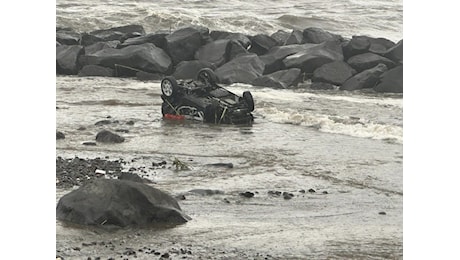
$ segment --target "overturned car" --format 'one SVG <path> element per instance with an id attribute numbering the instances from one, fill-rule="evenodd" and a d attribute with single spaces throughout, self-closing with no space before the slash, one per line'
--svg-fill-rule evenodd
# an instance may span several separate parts
<path id="1" fill-rule="evenodd" d="M 254 101 L 251 93 L 248 91 L 243 92 L 242 96 L 238 96 L 217 84 L 217 78 L 212 70 L 208 68 L 204 68 L 198 72 L 196 79 L 192 80 L 177 80 L 173 77 L 169 76 L 165 77 L 161 82 L 161 89 L 162 93 L 161 97 L 163 101 L 162 108 L 163 117 L 169 119 L 191 119 L 198 120 L 209 123 L 222 124 L 230 124 L 245 125 L 252 124 L 254 116 L 250 113 L 254 110 Z"/>

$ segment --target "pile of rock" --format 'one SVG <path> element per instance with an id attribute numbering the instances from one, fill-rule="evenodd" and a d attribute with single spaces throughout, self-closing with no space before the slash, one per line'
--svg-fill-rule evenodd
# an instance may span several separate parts
<path id="1" fill-rule="evenodd" d="M 213 68 L 221 84 L 242 83 L 275 88 L 288 88 L 297 86 L 301 82 L 311 79 L 311 88 L 329 89 L 338 87 L 343 90 L 351 90 L 371 88 L 379 92 L 403 93 L 403 40 L 396 43 L 384 38 L 375 38 L 367 36 L 354 36 L 350 39 L 316 28 L 307 28 L 303 31 L 295 30 L 288 32 L 280 30 L 271 35 L 259 34 L 254 36 L 222 31 L 210 31 L 206 27 L 192 26 L 178 29 L 172 32 L 159 31 L 152 33 L 146 33 L 139 24 L 94 31 L 87 33 L 78 33 L 70 29 L 57 28 L 56 39 L 56 70 L 58 74 L 86 76 L 135 77 L 142 80 L 158 80 L 168 74 L 180 79 L 192 79 L 201 68 Z"/>

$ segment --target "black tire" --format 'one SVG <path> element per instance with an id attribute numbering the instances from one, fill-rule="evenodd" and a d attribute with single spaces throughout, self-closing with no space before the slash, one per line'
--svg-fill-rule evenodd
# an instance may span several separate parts
<path id="1" fill-rule="evenodd" d="M 168 76 L 169 77 L 165 77 L 161 82 L 161 90 L 163 95 L 169 98 L 176 94 L 176 93 L 178 89 L 178 85 L 176 80 L 174 77 Z"/>
<path id="2" fill-rule="evenodd" d="M 249 110 L 249 112 L 252 112 L 253 111 L 255 107 L 254 106 L 254 101 L 252 95 L 250 91 L 246 91 L 244 92 L 243 93 L 243 98 L 247 105 Z"/>
<path id="3" fill-rule="evenodd" d="M 217 83 L 217 78 L 214 72 L 214 71 L 209 68 L 204 68 L 200 70 L 197 75 L 197 80 L 202 82 L 206 85 L 210 84 L 208 85 L 215 86 Z"/>

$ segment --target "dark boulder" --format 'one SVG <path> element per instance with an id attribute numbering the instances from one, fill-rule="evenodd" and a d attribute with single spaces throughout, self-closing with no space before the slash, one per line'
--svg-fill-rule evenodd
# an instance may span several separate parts
<path id="1" fill-rule="evenodd" d="M 84 54 L 84 50 L 83 46 L 73 45 L 62 45 L 56 47 L 56 72 L 59 74 L 72 75 L 76 75 L 80 69 L 79 60 L 80 56 Z"/>
<path id="2" fill-rule="evenodd" d="M 385 64 L 388 68 L 393 68 L 396 64 L 391 60 L 377 54 L 368 52 L 363 54 L 356 55 L 348 59 L 347 62 L 350 66 L 354 68 L 357 72 L 361 72 L 368 69 L 372 68 L 381 63 Z"/>
<path id="3" fill-rule="evenodd" d="M 328 63 L 316 69 L 313 74 L 312 81 L 315 82 L 323 82 L 330 83 L 336 85 L 341 85 L 349 78 L 356 74 L 356 71 L 349 65 L 343 61 L 333 61 L 335 62 Z"/>
<path id="4" fill-rule="evenodd" d="M 87 65 L 99 65 L 116 69 L 117 76 L 123 76 L 119 69 L 121 67 L 122 69 L 128 67 L 134 76 L 136 71 L 141 71 L 155 73 L 167 73 L 172 67 L 172 63 L 170 58 L 165 51 L 150 43 L 146 43 L 141 45 L 134 45 L 119 49 L 114 49 L 110 48 L 104 49 L 89 55 L 85 55 L 81 62 Z"/>
<path id="5" fill-rule="evenodd" d="M 403 66 L 398 66 L 394 68 L 387 71 L 380 76 L 380 81 L 374 88 L 375 91 L 380 92 L 382 92 L 403 93 Z"/>
<path id="6" fill-rule="evenodd" d="M 383 55 L 385 57 L 397 63 L 403 64 L 403 40 L 400 40 L 396 45 L 388 49 Z"/>
<path id="7" fill-rule="evenodd" d="M 293 30 L 287 39 L 285 43 L 285 45 L 297 44 L 301 44 L 304 43 L 303 36 L 303 32 L 299 30 Z"/>
<path id="8" fill-rule="evenodd" d="M 260 56 L 265 54 L 273 47 L 277 45 L 277 44 L 276 40 L 275 40 L 269 36 L 264 34 L 259 34 L 254 36 L 250 36 L 249 38 L 251 41 L 251 47 L 249 48 L 249 52 L 255 53 Z"/>
<path id="9" fill-rule="evenodd" d="M 214 71 L 217 77 L 218 77 L 221 83 L 226 84 L 239 83 L 243 83 L 252 84 L 253 80 L 261 76 L 264 70 L 264 64 L 256 54 L 247 54 L 238 56 L 229 62 L 223 65 Z"/>
<path id="10" fill-rule="evenodd" d="M 270 35 L 270 37 L 276 41 L 278 46 L 286 45 L 285 44 L 286 42 L 289 37 L 290 37 L 291 33 L 287 32 L 283 30 L 278 30 L 278 31 Z"/>
<path id="11" fill-rule="evenodd" d="M 240 33 L 236 33 L 223 31 L 213 31 L 210 33 L 210 37 L 214 40 L 218 40 L 225 39 L 238 41 L 245 49 L 248 49 L 249 48 L 251 44 L 251 40 L 245 35 Z"/>
<path id="12" fill-rule="evenodd" d="M 117 40 L 121 42 L 129 37 L 139 36 L 141 35 L 145 35 L 145 29 L 140 25 L 128 25 L 126 26 L 117 27 L 106 29 L 96 30 L 89 33 L 83 33 L 81 36 L 81 45 L 87 46 L 93 44 L 97 42 L 105 42 L 110 41 Z"/>
<path id="13" fill-rule="evenodd" d="M 352 36 L 352 39 L 343 43 L 343 52 L 345 59 L 349 59 L 350 57 L 368 52 L 370 46 L 370 42 L 368 37 L 358 36 Z"/>
<path id="14" fill-rule="evenodd" d="M 106 143 L 121 143 L 125 141 L 125 138 L 117 134 L 111 132 L 107 130 L 101 130 L 96 136 L 96 140 L 97 142 Z"/>
<path id="15" fill-rule="evenodd" d="M 249 52 L 239 41 L 235 40 L 230 40 L 230 41 L 227 46 L 226 55 L 227 61 L 229 61 L 240 55 L 244 55 L 249 53 Z"/>
<path id="16" fill-rule="evenodd" d="M 366 88 L 372 88 L 379 82 L 381 74 L 382 75 L 386 70 L 387 72 L 387 67 L 386 65 L 381 63 L 374 67 L 375 68 L 368 69 L 357 74 L 352 77 L 345 82 L 340 88 L 340 90 L 349 90 L 349 91 L 361 89 Z"/>
<path id="17" fill-rule="evenodd" d="M 83 66 L 81 70 L 79 71 L 78 76 L 82 77 L 91 76 L 109 77 L 113 77 L 114 75 L 114 70 L 110 68 L 97 65 L 85 65 L 87 66 Z"/>
<path id="18" fill-rule="evenodd" d="M 63 139 L 65 139 L 65 137 L 64 133 L 60 132 L 61 131 L 56 131 L 56 140 Z"/>
<path id="19" fill-rule="evenodd" d="M 317 43 L 315 44 L 322 43 L 328 41 L 343 41 L 343 40 L 342 36 L 328 32 L 320 28 L 310 27 L 311 28 L 306 28 L 303 32 L 303 42 L 301 43 Z"/>
<path id="20" fill-rule="evenodd" d="M 190 61 L 183 61 L 179 63 L 176 67 L 174 73 L 171 75 L 177 79 L 195 79 L 199 71 L 204 68 L 210 68 L 214 70 L 215 66 L 211 63 L 206 61 L 197 60 L 194 60 Z"/>
<path id="21" fill-rule="evenodd" d="M 61 29 L 56 31 L 56 42 L 60 43 L 62 45 L 78 45 L 80 41 L 80 34 L 70 29 Z"/>
<path id="22" fill-rule="evenodd" d="M 364 36 L 362 36 L 368 38 L 368 39 L 370 43 L 369 52 L 381 55 L 384 55 L 387 51 L 387 50 L 391 48 L 396 44 L 393 42 L 385 38 L 376 38 Z"/>
<path id="23" fill-rule="evenodd" d="M 297 53 L 286 57 L 283 61 L 285 68 L 300 68 L 304 72 L 311 73 L 318 68 L 323 65 L 335 61 L 339 61 L 343 60 L 343 56 L 342 49 L 340 42 L 336 41 L 328 41 L 313 46 Z"/>
<path id="24" fill-rule="evenodd" d="M 306 50 L 311 47 L 317 45 L 313 44 L 301 44 L 303 45 L 295 44 L 290 45 L 282 46 L 276 46 L 271 49 L 267 54 L 260 56 L 260 58 L 265 64 L 265 69 L 264 74 L 268 74 L 277 71 L 285 69 L 284 62 L 283 64 L 283 59 L 290 55 Z"/>
<path id="25" fill-rule="evenodd" d="M 258 78 L 253 81 L 251 85 L 259 86 L 263 86 L 273 88 L 284 89 L 290 87 L 296 86 L 302 79 L 302 74 L 300 69 L 296 68 L 291 69 L 278 71 L 271 74 L 265 75 Z"/>
<path id="26" fill-rule="evenodd" d="M 119 41 L 111 41 L 107 42 L 98 42 L 84 47 L 85 49 L 85 55 L 93 54 L 94 53 L 103 49 L 110 48 L 116 48 L 119 43 Z"/>
<path id="27" fill-rule="evenodd" d="M 177 64 L 182 61 L 193 60 L 195 52 L 203 45 L 206 43 L 209 37 L 209 30 L 204 27 L 196 27 L 188 27 L 179 29 L 175 31 L 169 35 L 165 37 L 166 41 L 166 49 L 168 53 L 172 60 L 173 64 Z"/>
<path id="28" fill-rule="evenodd" d="M 63 196 L 58 202 L 56 210 L 56 216 L 58 220 L 83 225 L 106 227 L 146 227 L 158 225 L 174 225 L 186 223 L 191 218 L 183 213 L 176 199 L 164 192 L 160 190 L 143 183 L 124 180 L 106 179 L 97 179 L 80 187 Z"/>
<path id="29" fill-rule="evenodd" d="M 117 48 L 122 48 L 133 45 L 140 45 L 146 43 L 153 43 L 155 46 L 165 50 L 166 48 L 166 37 L 169 33 L 161 32 L 155 32 L 157 33 L 152 33 L 137 37 L 130 38 L 125 40 L 124 42 L 119 44 Z"/>
<path id="30" fill-rule="evenodd" d="M 231 40 L 225 39 L 221 39 L 223 40 L 217 40 L 209 43 L 201 47 L 196 51 L 195 55 L 195 59 L 202 61 L 210 62 L 211 63 L 217 67 L 218 67 L 227 62 L 227 48 L 230 41 Z"/>

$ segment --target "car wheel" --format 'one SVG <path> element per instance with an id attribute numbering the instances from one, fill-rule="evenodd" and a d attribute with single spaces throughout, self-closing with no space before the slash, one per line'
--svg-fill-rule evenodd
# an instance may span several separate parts
<path id="1" fill-rule="evenodd" d="M 178 88 L 178 86 L 177 82 L 174 77 L 172 77 L 168 76 L 161 81 L 161 90 L 163 95 L 167 97 L 170 97 L 174 95 Z"/>
<path id="2" fill-rule="evenodd" d="M 248 106 L 249 112 L 252 112 L 254 109 L 254 101 L 252 95 L 250 91 L 246 91 L 244 92 L 243 93 L 243 98 L 246 103 Z"/>
<path id="3" fill-rule="evenodd" d="M 208 85 L 208 84 L 212 86 L 216 85 L 217 81 L 217 78 L 214 72 L 214 71 L 209 68 L 204 68 L 200 70 L 197 75 L 197 80 L 202 82 Z"/>

